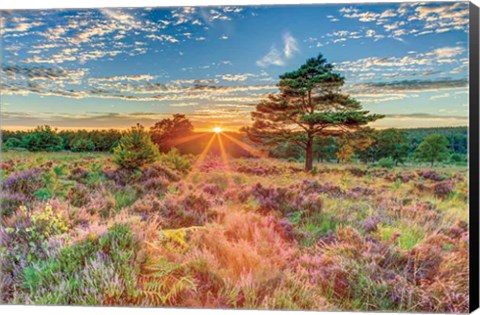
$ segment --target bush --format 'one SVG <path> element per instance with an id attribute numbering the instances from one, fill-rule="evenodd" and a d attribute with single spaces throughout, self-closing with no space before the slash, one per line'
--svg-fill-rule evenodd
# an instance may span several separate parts
<path id="1" fill-rule="evenodd" d="M 3 181 L 3 189 L 9 192 L 14 193 L 24 194 L 27 198 L 31 198 L 35 192 L 43 186 L 43 182 L 41 176 L 41 170 L 35 170 L 31 169 L 11 175 Z"/>
<path id="2" fill-rule="evenodd" d="M 138 169 L 146 165 L 154 162 L 159 156 L 158 148 L 152 142 L 148 133 L 144 131 L 144 127 L 138 124 L 137 126 L 133 127 L 123 135 L 118 144 L 113 150 L 114 158 L 114 162 L 118 164 L 121 168 L 131 170 Z"/>
<path id="3" fill-rule="evenodd" d="M 47 125 L 45 126 L 39 126 L 30 133 L 26 134 L 23 139 L 23 146 L 30 151 L 59 151 L 63 149 L 63 142 L 61 137 L 57 135 L 56 130 Z"/>
<path id="4" fill-rule="evenodd" d="M 71 147 L 71 151 L 75 152 L 90 151 L 94 151 L 95 149 L 95 145 L 93 141 L 88 139 L 82 138 L 78 138 L 80 139 L 75 139 L 71 142 L 70 147 Z"/>
<path id="5" fill-rule="evenodd" d="M 386 157 L 388 158 L 381 158 L 378 162 L 378 166 L 390 169 L 393 168 L 393 167 L 395 163 L 391 157 Z"/>
<path id="6" fill-rule="evenodd" d="M 3 193 L 0 195 L 1 213 L 4 216 L 9 217 L 22 205 L 26 203 L 26 199 L 25 195 L 16 193 L 1 192 Z"/>
<path id="7" fill-rule="evenodd" d="M 175 148 L 166 153 L 167 154 L 161 154 L 160 159 L 161 164 L 162 164 L 173 170 L 177 171 L 181 173 L 185 174 L 189 172 L 191 168 L 191 163 L 190 159 L 186 156 L 181 155 L 178 150 Z"/>
<path id="8" fill-rule="evenodd" d="M 22 147 L 22 141 L 16 138 L 9 138 L 9 139 L 5 141 L 4 146 L 5 149 L 9 149 Z"/>
<path id="9" fill-rule="evenodd" d="M 465 154 L 453 153 L 450 156 L 450 163 L 462 163 L 467 162 L 467 156 Z"/>
<path id="10" fill-rule="evenodd" d="M 436 183 L 433 187 L 434 195 L 439 198 L 446 198 L 449 196 L 450 196 L 454 189 L 454 186 L 452 182 L 447 180 L 448 181 L 444 181 Z"/>

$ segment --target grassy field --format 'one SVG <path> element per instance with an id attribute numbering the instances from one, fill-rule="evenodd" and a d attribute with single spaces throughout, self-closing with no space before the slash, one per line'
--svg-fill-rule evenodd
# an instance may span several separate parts
<path id="1" fill-rule="evenodd" d="M 5 152 L 2 158 L 2 298 L 4 303 L 100 305 L 130 305 L 276 309 L 434 311 L 466 312 L 468 308 L 468 172 L 466 167 L 447 167 L 405 166 L 389 169 L 359 165 L 317 164 L 315 173 L 305 175 L 300 164 L 270 159 L 230 159 L 228 164 L 215 157 L 207 157 L 201 164 L 191 160 L 191 170 L 173 161 L 168 165 L 157 163 L 136 172 L 117 170 L 109 154 Z"/>

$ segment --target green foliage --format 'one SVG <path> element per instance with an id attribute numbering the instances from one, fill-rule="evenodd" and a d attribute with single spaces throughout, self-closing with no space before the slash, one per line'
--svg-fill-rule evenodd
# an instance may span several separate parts
<path id="1" fill-rule="evenodd" d="M 385 158 L 381 158 L 378 162 L 378 166 L 390 169 L 395 165 L 395 162 L 392 157 L 383 157 Z"/>
<path id="2" fill-rule="evenodd" d="M 445 160 L 449 157 L 448 142 L 447 138 L 442 135 L 429 135 L 424 139 L 415 152 L 415 158 L 420 161 L 429 162 L 433 166 L 435 162 L 440 162 Z"/>
<path id="3" fill-rule="evenodd" d="M 167 152 L 171 150 L 171 148 L 175 146 L 175 140 L 193 134 L 193 126 L 189 120 L 184 115 L 180 114 L 174 114 L 172 119 L 164 119 L 156 123 L 150 130 L 152 140 L 159 148 L 160 152 Z"/>
<path id="4" fill-rule="evenodd" d="M 136 277 L 139 271 L 139 266 L 136 257 L 136 249 L 137 245 L 132 233 L 127 225 L 115 224 L 104 235 L 97 237 L 92 235 L 86 240 L 69 247 L 62 248 L 54 257 L 34 262 L 24 269 L 22 279 L 22 287 L 25 293 L 33 303 L 46 304 L 99 305 L 111 299 L 120 304 L 126 304 L 137 297 L 139 293 Z"/>
<path id="5" fill-rule="evenodd" d="M 161 164 L 166 166 L 171 169 L 179 172 L 180 173 L 186 174 L 190 171 L 191 167 L 191 158 L 185 155 L 181 155 L 177 149 L 173 147 L 168 153 L 164 153 L 160 155 L 160 159 L 159 159 Z"/>
<path id="6" fill-rule="evenodd" d="M 81 138 L 77 139 L 74 139 L 71 144 L 71 151 L 75 152 L 88 151 L 94 151 L 95 149 L 95 145 L 93 141 L 89 139 Z"/>
<path id="7" fill-rule="evenodd" d="M 341 130 L 345 131 L 356 130 L 384 116 L 371 114 L 363 109 L 359 102 L 349 96 L 340 92 L 338 88 L 344 85 L 344 77 L 333 71 L 333 65 L 328 63 L 320 53 L 317 58 L 310 58 L 297 70 L 281 75 L 279 85 L 280 92 L 276 94 L 271 94 L 258 105 L 252 115 L 254 122 L 253 126 L 245 129 L 251 140 L 268 145 L 275 145 L 285 142 L 295 143 L 305 151 L 305 170 L 310 171 L 313 166 L 313 145 L 315 138 L 335 134 L 334 130 Z"/>
<path id="8" fill-rule="evenodd" d="M 138 169 L 144 166 L 152 163 L 159 158 L 159 152 L 157 147 L 153 143 L 148 133 L 144 131 L 144 126 L 138 125 L 133 127 L 122 136 L 117 147 L 115 147 L 113 152 L 114 156 L 114 162 L 118 164 L 122 168 L 130 170 Z"/>
<path id="9" fill-rule="evenodd" d="M 148 305 L 161 306 L 173 306 L 187 293 L 196 291 L 196 285 L 194 279 L 189 275 L 185 275 L 184 268 L 181 264 L 172 263 L 162 257 L 147 267 L 148 276 L 148 280 L 145 285 L 142 294 Z"/>
<path id="10" fill-rule="evenodd" d="M 459 163 L 466 163 L 467 161 L 467 156 L 466 154 L 452 153 L 450 156 L 449 162 L 454 164 Z"/>
<path id="11" fill-rule="evenodd" d="M 29 133 L 24 136 L 22 142 L 24 147 L 30 151 L 58 151 L 63 149 L 63 143 L 61 137 L 57 135 L 56 130 L 47 125 L 43 126 L 39 126 Z"/>
<path id="12" fill-rule="evenodd" d="M 4 147 L 5 149 L 9 149 L 22 147 L 23 144 L 21 140 L 11 137 L 13 138 L 9 138 L 6 142 L 5 140 Z"/>

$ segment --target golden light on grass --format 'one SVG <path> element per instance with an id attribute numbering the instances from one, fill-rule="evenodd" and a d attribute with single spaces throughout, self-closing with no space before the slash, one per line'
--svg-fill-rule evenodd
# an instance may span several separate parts
<path id="1" fill-rule="evenodd" d="M 203 150 L 200 154 L 192 167 L 192 170 L 188 175 L 186 179 L 187 182 L 191 180 L 192 176 L 196 173 L 197 173 L 200 167 L 204 161 L 215 139 L 215 135 L 212 135 L 209 141 Z"/>
<path id="2" fill-rule="evenodd" d="M 226 152 L 225 147 L 222 140 L 222 136 L 219 132 L 215 135 L 218 137 L 218 141 L 220 149 L 221 158 L 225 166 L 226 172 L 225 176 L 226 174 L 228 185 L 230 185 L 233 181 L 233 179 L 231 174 L 231 170 L 228 157 Z"/>
<path id="3" fill-rule="evenodd" d="M 220 127 L 214 127 L 212 130 L 214 133 L 219 134 L 223 132 L 223 129 Z"/>
<path id="4" fill-rule="evenodd" d="M 260 158 L 267 158 L 267 155 L 259 150 L 255 148 L 236 138 L 225 133 L 224 135 L 230 140 L 254 156 Z"/>

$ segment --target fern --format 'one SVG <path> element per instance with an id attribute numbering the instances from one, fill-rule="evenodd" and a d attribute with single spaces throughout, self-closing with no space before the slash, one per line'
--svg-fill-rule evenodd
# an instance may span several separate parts
<path id="1" fill-rule="evenodd" d="M 183 265 L 170 262 L 164 258 L 161 258 L 156 261 L 145 268 L 148 273 L 146 277 L 146 281 L 142 293 L 143 298 L 148 305 L 161 306 L 166 306 L 177 305 L 183 294 L 187 292 L 196 292 L 196 284 L 193 278 L 187 275 L 183 275 Z"/>

